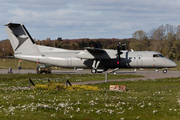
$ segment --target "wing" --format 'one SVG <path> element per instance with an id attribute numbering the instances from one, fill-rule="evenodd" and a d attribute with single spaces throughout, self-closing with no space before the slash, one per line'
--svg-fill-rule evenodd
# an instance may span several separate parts
<path id="1" fill-rule="evenodd" d="M 85 47 L 86 50 L 90 52 L 98 52 L 96 53 L 101 52 L 105 52 L 105 50 L 103 49 L 91 47 Z"/>
<path id="2" fill-rule="evenodd" d="M 76 57 L 84 59 L 112 59 L 116 58 L 115 52 L 117 51 L 113 50 L 108 50 L 96 48 L 90 47 L 85 47 L 85 50 L 76 54 Z"/>

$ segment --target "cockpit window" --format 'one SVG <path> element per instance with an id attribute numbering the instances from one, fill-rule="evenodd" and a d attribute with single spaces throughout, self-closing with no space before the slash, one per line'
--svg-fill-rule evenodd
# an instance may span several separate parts
<path id="1" fill-rule="evenodd" d="M 158 54 L 154 54 L 153 57 L 159 57 Z"/>
<path id="2" fill-rule="evenodd" d="M 153 57 L 165 57 L 161 54 L 154 54 Z"/>
<path id="3" fill-rule="evenodd" d="M 160 57 L 165 57 L 161 54 L 159 54 Z"/>

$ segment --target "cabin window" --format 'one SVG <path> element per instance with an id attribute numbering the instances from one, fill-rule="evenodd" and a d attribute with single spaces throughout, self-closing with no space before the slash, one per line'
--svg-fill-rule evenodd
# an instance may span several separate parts
<path id="1" fill-rule="evenodd" d="M 134 61 L 136 58 L 137 57 L 134 57 Z"/>
<path id="2" fill-rule="evenodd" d="M 130 61 L 132 58 L 133 57 L 129 57 Z"/>
<path id="3" fill-rule="evenodd" d="M 161 54 L 154 54 L 153 57 L 165 57 Z"/>

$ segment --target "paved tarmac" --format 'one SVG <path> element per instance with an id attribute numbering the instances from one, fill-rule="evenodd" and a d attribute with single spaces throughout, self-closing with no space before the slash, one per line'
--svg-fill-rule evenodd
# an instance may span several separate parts
<path id="1" fill-rule="evenodd" d="M 169 71 L 165 74 L 161 71 L 157 72 L 154 70 L 155 71 L 143 70 L 134 71 L 132 70 L 120 70 L 115 73 L 117 74 L 127 74 L 138 75 L 142 75 L 146 77 L 139 78 L 135 78 L 121 79 L 112 80 L 109 78 L 108 77 L 108 81 L 130 81 L 139 80 L 156 79 L 165 78 L 180 77 L 180 71 Z M 68 70 L 52 70 L 52 73 L 55 74 L 93 74 L 89 71 L 91 70 L 85 70 L 79 71 L 70 69 Z M 36 73 L 36 70 L 29 70 L 23 69 L 19 71 L 20 70 L 15 69 L 11 71 L 13 71 L 13 74 L 20 74 L 18 73 L 22 74 L 31 73 Z M 101 80 L 103 81 L 95 81 L 83 82 L 71 83 L 74 84 L 92 84 L 105 82 L 105 80 Z M 8 69 L 0 69 L 0 74 L 6 74 L 8 73 Z M 100 74 L 105 74 L 106 72 L 102 73 L 97 73 Z"/>

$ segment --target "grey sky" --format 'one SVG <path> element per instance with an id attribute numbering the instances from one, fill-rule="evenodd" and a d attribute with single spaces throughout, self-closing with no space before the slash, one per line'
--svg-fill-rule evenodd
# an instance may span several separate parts
<path id="1" fill-rule="evenodd" d="M 180 11 L 179 7 L 180 5 L 180 0 L 152 0 L 150 1 L 140 0 L 79 0 L 26 0 L 0 0 L 1 4 L 0 5 L 0 40 L 8 38 L 3 25 L 9 22 L 23 23 L 33 38 L 40 39 L 40 40 L 48 38 L 55 39 L 59 37 L 70 39 L 83 38 L 121 38 L 119 39 L 127 38 L 131 38 L 133 32 L 141 29 L 147 31 L 151 29 L 159 27 L 160 25 L 164 25 L 168 24 L 178 26 L 176 25 L 180 25 L 179 21 L 180 21 L 179 15 Z"/>

